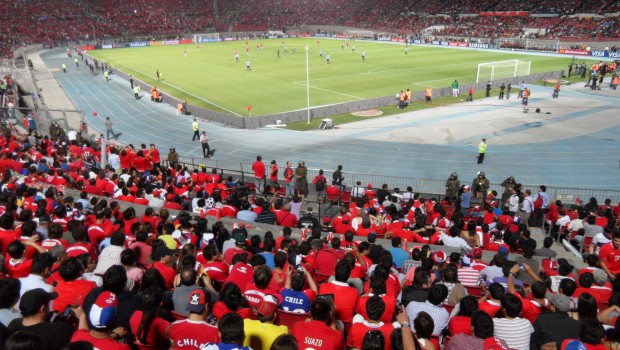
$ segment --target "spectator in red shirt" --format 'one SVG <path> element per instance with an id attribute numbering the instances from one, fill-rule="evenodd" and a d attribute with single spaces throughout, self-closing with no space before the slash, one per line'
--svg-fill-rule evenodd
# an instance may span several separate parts
<path id="1" fill-rule="evenodd" d="M 322 240 L 314 240 L 310 243 L 312 247 L 315 252 L 315 260 L 317 269 L 317 273 L 327 276 L 331 276 L 335 270 L 338 259 L 336 253 L 331 249 L 324 249 Z"/>
<path id="2" fill-rule="evenodd" d="M 228 313 L 236 313 L 245 318 L 255 319 L 256 317 L 250 308 L 243 305 L 247 305 L 247 301 L 243 295 L 240 288 L 234 283 L 226 283 L 222 289 L 220 295 L 222 299 L 214 304 L 212 313 L 218 320 Z"/>
<path id="3" fill-rule="evenodd" d="M 257 156 L 256 160 L 253 164 L 252 167 L 255 177 L 256 193 L 259 194 L 264 193 L 265 187 L 265 177 L 266 169 L 261 156 Z"/>
<path id="4" fill-rule="evenodd" d="M 202 264 L 203 270 L 209 277 L 213 281 L 218 283 L 222 285 L 228 276 L 229 266 L 226 262 L 221 259 L 221 255 L 218 250 L 216 244 L 212 244 L 207 246 L 203 249 L 202 254 L 197 256 L 197 261 Z"/>
<path id="5" fill-rule="evenodd" d="M 39 239 L 39 235 L 35 235 L 24 241 L 16 240 L 10 243 L 7 249 L 7 252 L 10 258 L 5 260 L 5 268 L 8 275 L 12 278 L 19 278 L 26 277 L 30 274 L 32 265 L 32 259 L 27 259 L 25 256 L 27 246 L 36 249 L 37 253 L 42 253 L 46 252 L 45 249 L 38 245 L 35 241 Z"/>
<path id="6" fill-rule="evenodd" d="M 2 253 L 6 253 L 8 247 L 10 243 L 19 238 L 19 237 L 13 228 L 14 222 L 14 218 L 12 214 L 7 213 L 0 216 L 0 248 Z"/>
<path id="7" fill-rule="evenodd" d="M 170 340 L 173 345 L 174 349 L 181 350 L 198 350 L 200 345 L 205 344 L 209 342 L 216 343 L 220 340 L 217 327 L 210 324 L 205 321 L 206 317 L 210 312 L 209 304 L 211 299 L 209 293 L 205 293 L 203 289 L 197 289 L 190 293 L 186 308 L 189 313 L 189 317 L 184 320 L 180 320 L 173 323 L 170 328 Z"/>
<path id="8" fill-rule="evenodd" d="M 247 253 L 235 255 L 232 260 L 232 266 L 228 276 L 224 283 L 224 284 L 233 283 L 240 287 L 238 288 L 245 289 L 246 285 L 252 281 L 253 275 L 253 266 L 247 263 Z"/>
<path id="9" fill-rule="evenodd" d="M 361 322 L 354 323 L 349 332 L 347 338 L 347 346 L 362 349 L 362 344 L 364 340 L 364 336 L 371 330 L 377 330 L 383 333 L 385 341 L 385 349 L 391 349 L 390 336 L 394 329 L 394 327 L 391 322 L 384 322 L 380 320 L 386 310 L 386 306 L 382 299 L 378 295 L 374 295 L 367 302 L 365 309 L 367 317 Z"/>
<path id="10" fill-rule="evenodd" d="M 291 205 L 292 204 L 288 203 L 284 205 L 284 209 L 282 213 L 278 216 L 278 224 L 281 226 L 288 227 L 290 228 L 297 227 L 298 221 L 298 220 L 297 216 L 292 213 L 291 212 Z"/>
<path id="11" fill-rule="evenodd" d="M 387 294 L 386 287 L 386 281 L 384 277 L 379 274 L 373 274 L 370 279 L 370 292 L 362 296 L 361 297 L 356 308 L 356 314 L 363 316 L 365 320 L 370 318 L 367 313 L 367 302 L 376 295 L 383 300 L 385 306 L 385 310 L 381 316 L 379 320 L 387 324 L 391 322 L 394 317 L 394 314 L 396 310 L 396 299 L 394 296 Z"/>
<path id="12" fill-rule="evenodd" d="M 486 312 L 489 316 L 494 317 L 501 307 L 500 299 L 504 295 L 505 291 L 503 286 L 498 283 L 493 283 L 485 290 L 485 299 L 479 303 L 479 310 Z"/>
<path id="13" fill-rule="evenodd" d="M 153 165 L 154 170 L 155 169 L 159 169 L 161 168 L 161 164 L 160 151 L 156 148 L 155 144 L 150 143 L 150 148 L 148 152 L 148 156 Z"/>
<path id="14" fill-rule="evenodd" d="M 140 310 L 135 311 L 130 320 L 130 324 L 132 332 L 135 336 L 137 341 L 143 344 L 155 346 L 159 348 L 170 346 L 169 339 L 170 323 L 159 316 L 159 312 L 161 308 L 163 297 L 162 291 L 156 287 L 150 287 L 141 292 L 141 305 Z"/>
<path id="15" fill-rule="evenodd" d="M 160 272 L 166 283 L 166 288 L 172 288 L 176 272 L 169 264 L 171 262 L 174 251 L 170 249 L 165 245 L 160 245 L 162 246 L 157 247 L 152 256 L 154 262 L 147 268 L 155 268 Z"/>
<path id="16" fill-rule="evenodd" d="M 253 308 L 257 308 L 259 304 L 264 298 L 267 295 L 274 295 L 279 294 L 279 290 L 271 288 L 272 272 L 266 265 L 261 265 L 254 268 L 253 283 L 246 284 L 244 291 L 244 295 L 248 301 L 249 306 Z"/>
<path id="17" fill-rule="evenodd" d="M 352 322 L 354 311 L 357 305 L 359 298 L 359 294 L 356 288 L 350 287 L 347 283 L 351 273 L 352 268 L 348 261 L 341 261 L 336 265 L 335 274 L 335 280 L 330 282 L 323 283 L 319 289 L 319 294 L 333 294 L 336 307 L 336 311 L 337 319 L 343 322 Z"/>
<path id="18" fill-rule="evenodd" d="M 472 313 L 478 309 L 478 300 L 473 296 L 470 295 L 463 298 L 459 303 L 459 311 L 456 316 L 451 317 L 448 326 L 451 335 L 463 334 L 470 335 L 472 334 L 471 329 L 471 319 Z"/>
<path id="19" fill-rule="evenodd" d="M 343 338 L 343 334 L 336 329 L 334 313 L 334 305 L 330 300 L 324 299 L 317 299 L 312 304 L 310 311 L 311 321 L 307 322 L 299 322 L 294 325 L 291 334 L 297 339 L 300 349 L 304 349 L 311 348 L 317 350 L 341 350 L 345 348 L 345 344 Z"/>
<path id="20" fill-rule="evenodd" d="M 609 276 L 612 281 L 616 280 L 616 276 L 620 271 L 620 232 L 615 232 L 613 236 L 612 242 L 605 245 L 600 249 L 599 254 L 599 263 L 601 267 Z"/>
<path id="21" fill-rule="evenodd" d="M 62 312 L 68 307 L 81 306 L 85 298 L 92 289 L 96 287 L 95 283 L 81 278 L 84 272 L 84 268 L 77 258 L 69 258 L 62 263 L 59 268 L 59 272 L 61 279 L 55 289 L 56 293 L 58 293 L 58 297 L 53 304 L 52 310 Z"/>

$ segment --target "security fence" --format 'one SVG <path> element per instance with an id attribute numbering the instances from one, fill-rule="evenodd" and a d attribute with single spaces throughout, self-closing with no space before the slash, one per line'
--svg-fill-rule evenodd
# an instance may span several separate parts
<path id="1" fill-rule="evenodd" d="M 359 181 L 364 186 L 371 184 L 376 189 L 386 184 L 390 190 L 399 189 L 402 194 L 409 185 L 414 192 L 422 194 L 426 197 L 434 197 L 441 199 L 445 194 L 445 182 L 450 174 L 446 174 L 446 179 L 433 179 L 393 176 L 352 172 L 344 172 L 345 184 L 348 190 Z M 589 197 L 595 197 L 600 202 L 608 198 L 614 203 L 620 202 L 620 190 L 596 189 L 559 186 L 545 184 L 550 198 L 554 201 L 558 199 L 565 203 L 576 203 L 577 199 L 588 201 Z M 252 164 L 231 161 L 178 156 L 178 162 L 190 169 L 204 167 L 210 169 L 215 168 L 221 173 L 236 175 L 245 180 L 253 180 L 253 172 L 251 168 Z M 319 169 L 313 168 L 308 168 L 308 184 L 318 174 Z M 503 187 L 498 183 L 491 183 L 490 190 L 496 190 L 500 196 L 503 192 Z M 331 184 L 333 170 L 324 169 L 324 175 Z M 531 189 L 534 193 L 540 184 L 523 184 L 525 189 Z M 471 185 L 468 178 L 460 181 L 464 185 Z M 280 165 L 280 175 L 283 171 L 283 165 Z M 162 155 L 162 159 L 166 159 L 168 155 Z"/>

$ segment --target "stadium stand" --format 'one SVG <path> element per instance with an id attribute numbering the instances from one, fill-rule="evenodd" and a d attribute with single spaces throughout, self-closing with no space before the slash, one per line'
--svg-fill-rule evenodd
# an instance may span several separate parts
<path id="1" fill-rule="evenodd" d="M 108 146 L 108 169 L 98 169 L 100 141 L 74 138 L 57 126 L 35 133 L 26 119 L 23 126 L 3 128 L 0 138 L 0 300 L 0 348 L 17 349 L 31 344 L 53 350 L 84 340 L 101 349 L 181 349 L 249 347 L 256 349 L 304 348 L 337 349 L 382 339 L 373 349 L 399 348 L 412 339 L 423 348 L 472 349 L 502 346 L 537 349 L 546 343 L 580 341 L 598 349 L 617 347 L 619 332 L 606 335 L 601 324 L 618 329 L 617 283 L 620 264 L 615 257 L 620 245 L 620 207 L 602 198 L 574 204 L 551 201 L 540 193 L 526 199 L 516 190 L 517 201 L 533 205 L 535 221 L 521 222 L 518 214 L 503 208 L 497 196 L 474 199 L 471 209 L 461 209 L 460 203 L 471 192 L 464 184 L 448 197 L 401 193 L 388 189 L 366 189 L 360 197 L 348 189 L 329 188 L 331 202 L 317 215 L 307 208 L 317 205 L 296 194 L 290 199 L 274 188 L 258 194 L 254 183 L 217 169 L 189 168 L 182 164 L 172 164 L 154 148 Z M 520 36 L 522 27 L 547 28 L 547 39 L 566 36 L 596 38 L 615 36 L 618 18 L 425 17 L 400 15 L 405 12 L 440 14 L 474 13 L 482 11 L 545 11 L 563 15 L 598 9 L 591 1 L 558 1 L 515 5 L 507 0 L 436 2 L 375 1 L 368 10 L 366 1 L 273 2 L 258 0 L 249 5 L 243 1 L 218 2 L 220 7 L 202 6 L 193 0 L 80 2 L 58 1 L 50 8 L 47 2 L 2 2 L 1 22 L 10 35 L 2 35 L 1 53 L 8 56 L 16 44 L 79 40 L 92 33 L 100 40 L 121 36 L 173 35 L 210 28 L 261 31 L 273 26 L 284 28 L 312 22 L 388 29 L 414 34 L 440 22 L 447 26 L 434 35 L 496 37 Z M 565 259 L 557 259 L 558 240 L 582 246 L 588 266 L 578 271 Z M 4 76 L 2 99 L 18 98 L 12 76 Z M 17 11 L 24 11 L 36 29 L 21 29 Z M 543 247 L 530 237 L 538 225 L 545 235 Z M 55 311 L 54 323 L 48 322 L 49 311 Z M 609 1 L 607 8 L 617 9 L 617 2 Z"/>
<path id="2" fill-rule="evenodd" d="M 614 298 L 608 278 L 620 272 L 608 252 L 617 249 L 611 238 L 617 236 L 620 207 L 607 202 L 599 206 L 595 198 L 575 206 L 537 200 L 542 194 L 528 199 L 543 217 L 548 235 L 542 247 L 529 237 L 534 228 L 514 220 L 514 213 L 499 210 L 499 199 L 490 197 L 463 211 L 458 201 L 406 195 L 388 190 L 366 189 L 363 197 L 340 202 L 349 192 L 338 192 L 325 218 L 303 213 L 304 199 L 286 198 L 280 193 L 261 195 L 253 183 L 204 168 L 190 169 L 181 164 L 171 168 L 155 149 L 108 146 L 109 163 L 119 167 L 101 170 L 91 166 L 97 162 L 99 143 L 87 140 L 70 140 L 57 127 L 44 137 L 4 132 L 0 140 L 2 148 L 0 194 L 0 245 L 5 261 L 0 293 L 21 296 L 13 284 L 19 281 L 56 291 L 63 300 L 74 300 L 83 307 L 73 316 L 85 318 L 76 331 L 70 317 L 61 320 L 65 326 L 54 347 L 82 339 L 95 343 L 123 336 L 129 344 L 136 340 L 138 348 L 167 348 L 169 343 L 202 335 L 210 342 L 243 343 L 242 338 L 217 338 L 210 322 L 225 328 L 234 313 L 249 320 L 235 326 L 247 333 L 256 327 L 274 327 L 283 323 L 302 346 L 308 339 L 305 331 L 294 325 L 310 313 L 320 329 L 322 303 L 333 303 L 315 295 L 334 293 L 336 315 L 346 321 L 343 342 L 355 345 L 369 328 L 380 327 L 386 340 L 391 337 L 391 322 L 418 324 L 427 316 L 439 327 L 452 330 L 450 341 L 458 344 L 472 317 L 467 293 L 484 293 L 495 303 L 507 302 L 502 294 L 520 295 L 514 302 L 524 312 L 520 325 L 529 329 L 545 329 L 546 323 L 537 322 L 542 306 L 551 303 L 567 310 L 576 319 L 599 308 L 602 321 L 612 325 L 608 300 Z M 568 241 L 580 225 L 584 229 L 590 267 L 578 276 L 566 259 L 555 260 L 555 237 Z M 500 326 L 513 319 L 495 316 L 496 309 L 484 307 L 499 328 L 496 337 L 514 348 L 520 343 Z M 119 336 L 112 333 L 113 321 L 100 319 L 101 307 L 115 308 Z M 99 297 L 118 298 L 105 294 L 120 277 L 119 301 L 106 306 Z M 8 335 L 27 327 L 17 313 L 7 321 Z M 186 316 L 208 327 L 199 332 L 183 328 Z M 545 285 L 563 291 L 564 297 L 544 296 Z M 268 348 L 274 339 L 261 337 L 255 348 Z M 19 306 L 24 318 L 32 319 L 27 303 Z M 439 333 L 430 328 L 428 338 L 439 345 Z M 396 299 L 406 306 L 406 312 L 397 316 Z M 561 283 L 565 279 L 577 284 L 577 291 Z M 41 266 L 55 273 L 41 277 Z M 352 293 L 356 298 L 340 299 L 341 293 Z M 148 334 L 141 333 L 141 324 L 150 325 Z M 23 292 L 22 298 L 31 300 L 33 291 Z M 279 321 L 276 314 L 279 307 L 286 317 Z M 43 329 L 50 327 L 42 319 L 36 323 Z M 423 328 L 417 328 L 418 338 L 425 339 Z M 320 333 L 322 342 L 330 338 L 326 333 Z M 470 193 L 464 184 L 458 192 Z M 460 310 L 449 316 L 458 303 Z M 572 336 L 556 334 L 561 340 Z M 475 289 L 480 281 L 484 289 Z"/>
<path id="3" fill-rule="evenodd" d="M 25 2 L 2 0 L 0 18 L 2 25 L 0 40 L 0 57 L 9 57 L 17 46 L 38 43 L 57 45 L 80 41 L 102 42 L 140 36 L 146 39 L 157 36 L 180 37 L 187 33 L 218 31 L 223 32 L 264 32 L 268 30 L 287 30 L 310 25 L 334 25 L 416 35 L 433 26 L 446 26 L 433 34 L 470 38 L 525 37 L 524 28 L 545 28 L 545 34 L 533 33 L 531 37 L 545 39 L 578 39 L 599 40 L 618 37 L 618 16 L 604 17 L 571 17 L 580 13 L 602 15 L 617 14 L 620 9 L 619 1 L 608 1 L 602 4 L 595 1 L 575 0 L 532 2 L 516 2 L 504 0 L 470 1 L 364 1 L 277 1 L 256 0 L 249 4 L 243 1 L 230 1 L 201 4 L 191 0 L 168 0 L 156 3 L 143 0 L 135 1 L 123 1 L 117 0 L 102 2 L 92 0 L 70 1 L 56 1 L 50 7 L 47 1 Z M 526 11 L 532 14 L 545 14 L 556 17 L 538 17 L 476 16 L 482 11 Z M 461 13 L 475 16 L 459 17 Z"/>

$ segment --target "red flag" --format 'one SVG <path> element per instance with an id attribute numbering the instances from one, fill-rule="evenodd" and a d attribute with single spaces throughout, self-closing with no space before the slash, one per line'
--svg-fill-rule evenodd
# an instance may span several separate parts
<path id="1" fill-rule="evenodd" d="M 247 110 L 250 111 L 251 111 L 252 108 L 251 105 L 248 105 Z"/>

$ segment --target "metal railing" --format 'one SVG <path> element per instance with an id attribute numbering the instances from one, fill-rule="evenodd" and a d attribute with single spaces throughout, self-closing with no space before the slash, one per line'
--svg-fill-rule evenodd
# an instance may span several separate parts
<path id="1" fill-rule="evenodd" d="M 374 189 L 379 188 L 386 183 L 391 190 L 398 188 L 401 192 L 405 192 L 408 186 L 412 187 L 414 192 L 441 199 L 445 194 L 445 181 L 450 174 L 446 174 L 446 179 L 432 179 L 394 176 L 352 172 L 344 172 L 345 184 L 349 190 L 359 180 L 364 187 L 371 183 Z M 575 203 L 578 198 L 587 202 L 590 197 L 595 197 L 601 203 L 608 198 L 614 203 L 620 202 L 620 190 L 597 189 L 562 186 L 546 185 L 548 194 L 553 201 L 560 200 L 565 203 Z M 239 174 L 242 179 L 253 179 L 253 172 L 249 163 L 179 156 L 177 161 L 191 169 L 203 166 L 217 169 L 222 173 Z M 312 179 L 318 174 L 319 168 L 308 168 L 308 183 L 311 184 Z M 495 190 L 501 196 L 504 188 L 498 183 L 491 183 L 490 190 Z M 534 194 L 540 184 L 523 184 L 524 189 L 531 189 Z M 333 170 L 324 170 L 324 175 L 330 185 L 332 177 Z M 281 164 L 279 173 L 281 179 L 285 165 Z M 464 185 L 471 185 L 468 179 L 460 181 Z M 166 159 L 168 155 L 162 155 L 162 159 Z"/>

